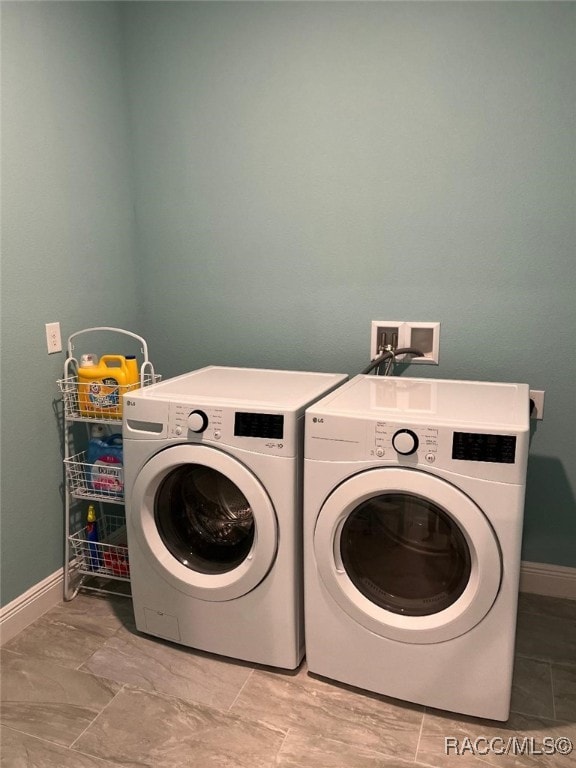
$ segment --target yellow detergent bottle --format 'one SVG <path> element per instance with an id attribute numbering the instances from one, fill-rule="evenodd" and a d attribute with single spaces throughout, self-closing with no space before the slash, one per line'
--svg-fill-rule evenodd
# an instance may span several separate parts
<path id="1" fill-rule="evenodd" d="M 140 387 L 140 379 L 137 362 L 135 356 L 109 355 L 103 355 L 98 364 L 78 367 L 78 394 L 79 406 L 81 415 L 93 418 L 102 418 L 119 419 L 122 415 L 122 394 Z"/>

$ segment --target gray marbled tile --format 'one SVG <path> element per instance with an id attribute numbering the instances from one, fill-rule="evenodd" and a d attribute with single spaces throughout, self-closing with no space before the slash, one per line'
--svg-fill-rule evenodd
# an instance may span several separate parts
<path id="1" fill-rule="evenodd" d="M 463 716 L 438 711 L 434 714 L 426 711 L 416 760 L 434 768 L 460 767 L 465 768 L 478 768 L 484 766 L 520 768 L 572 768 L 576 763 L 576 755 L 536 754 L 543 751 L 543 737 L 557 738 L 566 737 L 576 744 L 576 725 L 560 723 L 542 718 L 513 713 L 506 723 Z M 498 753 L 513 739 L 518 747 L 510 746 L 509 754 Z M 531 739 L 534 746 L 533 754 L 528 754 L 528 744 L 524 739 Z M 468 747 L 477 744 L 477 752 L 471 752 Z M 489 748 L 492 742 L 495 748 Z M 454 738 L 459 744 L 455 746 Z"/>
<path id="2" fill-rule="evenodd" d="M 567 619 L 576 620 L 576 599 L 572 600 L 545 596 L 529 593 L 520 593 L 519 598 L 518 608 L 521 612 Z"/>
<path id="3" fill-rule="evenodd" d="M 551 665 L 547 662 L 523 657 L 515 657 L 512 692 L 511 709 L 514 712 L 554 719 L 554 703 L 553 699 Z"/>
<path id="4" fill-rule="evenodd" d="M 232 710 L 254 719 L 261 719 L 277 727 L 293 729 L 355 746 L 362 743 L 364 748 L 382 756 L 414 760 L 423 713 L 423 709 L 347 687 L 333 684 L 305 675 L 291 677 L 257 670 L 251 676 L 233 705 Z"/>
<path id="5" fill-rule="evenodd" d="M 113 682 L 57 665 L 48 661 L 19 656 L 2 650 L 1 659 L 1 702 L 0 722 L 16 730 L 61 744 L 69 746 L 113 698 L 120 689 L 120 685 Z"/>
<path id="6" fill-rule="evenodd" d="M 1 768 L 133 768 L 133 766 L 116 762 L 112 763 L 88 756 L 44 740 L 11 729 L 3 726 L 0 730 L 1 753 L 0 760 Z"/>
<path id="7" fill-rule="evenodd" d="M 558 665 L 552 664 L 552 675 L 556 718 L 560 720 L 576 721 L 576 667 Z"/>
<path id="8" fill-rule="evenodd" d="M 143 635 L 122 631 L 108 640 L 81 668 L 95 674 L 122 682 L 135 685 L 143 689 L 163 693 L 221 709 L 229 708 L 252 672 L 252 668 L 248 665 L 227 660 Z"/>
<path id="9" fill-rule="evenodd" d="M 115 699 L 73 745 L 73 749 L 105 759 L 155 768 L 181 768 L 185 766 L 214 766 L 218 768 L 269 768 L 273 765 L 286 733 L 267 725 L 175 698 L 127 687 L 122 690 Z"/>
<path id="10" fill-rule="evenodd" d="M 48 612 L 3 646 L 6 649 L 20 654 L 49 659 L 65 666 L 76 668 L 90 657 L 105 641 L 121 628 L 130 623 L 132 613 L 131 600 L 119 598 L 112 599 L 96 596 L 78 595 L 74 600 L 60 604 Z"/>
<path id="11" fill-rule="evenodd" d="M 361 742 L 355 745 L 329 739 L 318 734 L 314 734 L 297 729 L 290 729 L 278 755 L 276 765 L 281 768 L 419 768 L 409 757 L 407 760 L 385 757 L 367 748 Z"/>
<path id="12" fill-rule="evenodd" d="M 569 664 L 576 665 L 576 620 L 547 615 L 524 612 L 519 612 L 518 617 L 516 645 L 516 651 L 518 655 L 562 664 Z"/>
<path id="13" fill-rule="evenodd" d="M 436 768 L 480 768 L 485 765 L 479 757 L 468 752 L 456 753 L 447 749 L 446 739 L 457 739 L 458 745 L 462 744 L 463 740 L 470 735 L 475 723 L 483 722 L 472 718 L 465 718 L 459 719 L 457 715 L 453 715 L 432 710 L 425 713 L 417 752 L 416 759 L 426 765 Z M 451 746 L 454 741 L 450 741 Z"/>

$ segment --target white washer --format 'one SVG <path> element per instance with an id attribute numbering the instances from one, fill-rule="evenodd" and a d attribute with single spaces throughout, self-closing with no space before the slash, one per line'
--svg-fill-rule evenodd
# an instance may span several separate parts
<path id="1" fill-rule="evenodd" d="M 346 380 L 346 375 L 218 367 L 207 367 L 128 394 L 124 399 L 124 458 L 129 560 L 136 626 L 139 630 L 198 649 L 271 666 L 295 668 L 304 654 L 301 529 L 304 408 Z"/>
<path id="2" fill-rule="evenodd" d="M 308 409 L 306 416 L 304 503 L 306 661 L 311 672 L 368 690 L 428 706 L 481 717 L 506 720 L 509 712 L 513 663 L 529 429 L 529 386 L 517 384 L 358 376 Z"/>

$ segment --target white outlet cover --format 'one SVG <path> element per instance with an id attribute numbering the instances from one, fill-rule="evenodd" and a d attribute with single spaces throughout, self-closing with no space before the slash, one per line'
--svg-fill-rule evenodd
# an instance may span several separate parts
<path id="1" fill-rule="evenodd" d="M 531 414 L 531 418 L 537 420 L 542 420 L 544 413 L 544 405 L 545 391 L 539 390 L 530 390 L 529 395 L 534 404 L 534 409 Z"/>
<path id="2" fill-rule="evenodd" d="M 46 323 L 45 327 L 46 331 L 46 338 L 48 355 L 62 351 L 60 324 L 58 321 L 53 323 Z"/>

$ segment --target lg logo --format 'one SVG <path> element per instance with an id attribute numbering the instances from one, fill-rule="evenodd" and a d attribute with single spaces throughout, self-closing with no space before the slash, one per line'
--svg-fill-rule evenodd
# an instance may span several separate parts
<path id="1" fill-rule="evenodd" d="M 324 419 L 322 418 L 317 417 L 313 417 L 313 423 L 324 423 Z"/>

